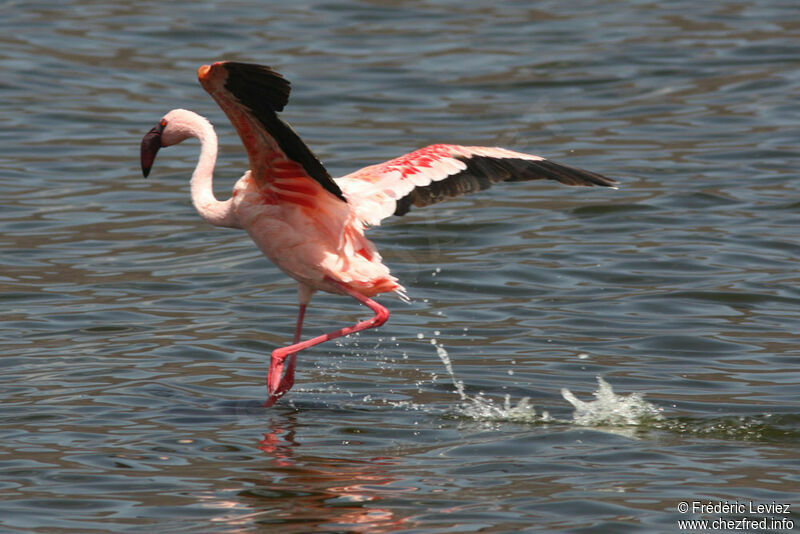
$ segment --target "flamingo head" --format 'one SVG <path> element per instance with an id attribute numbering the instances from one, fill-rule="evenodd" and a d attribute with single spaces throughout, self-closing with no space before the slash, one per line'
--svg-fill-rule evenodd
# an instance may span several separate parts
<path id="1" fill-rule="evenodd" d="M 142 139 L 140 152 L 141 166 L 144 177 L 148 176 L 157 154 L 160 148 L 177 144 L 194 135 L 190 122 L 196 114 L 180 109 L 176 109 L 166 114 Z"/>

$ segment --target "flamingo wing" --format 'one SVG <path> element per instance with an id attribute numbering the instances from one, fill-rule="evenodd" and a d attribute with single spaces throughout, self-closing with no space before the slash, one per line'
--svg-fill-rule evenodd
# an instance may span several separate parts
<path id="1" fill-rule="evenodd" d="M 596 173 L 553 162 L 541 157 L 500 148 L 478 147 L 439 144 L 429 146 L 380 164 L 369 166 L 337 180 L 357 215 L 365 224 L 378 225 L 382 219 L 391 215 L 405 215 L 412 206 L 422 207 L 465 194 L 485 189 L 498 182 L 548 179 L 572 186 L 599 186 L 614 187 L 618 182 Z"/>
<path id="2" fill-rule="evenodd" d="M 234 126 L 246 149 L 253 177 L 260 186 L 275 195 L 277 201 L 287 201 L 314 206 L 307 196 L 321 193 L 320 188 L 346 202 L 341 190 L 318 159 L 290 126 L 278 117 L 277 112 L 282 111 L 288 101 L 291 83 L 268 66 L 226 61 L 202 66 L 198 71 L 198 77 L 201 84 L 224 111 Z"/>

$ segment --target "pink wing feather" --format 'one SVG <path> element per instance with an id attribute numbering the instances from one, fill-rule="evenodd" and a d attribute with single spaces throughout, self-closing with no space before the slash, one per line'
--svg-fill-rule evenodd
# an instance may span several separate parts
<path id="1" fill-rule="evenodd" d="M 486 188 L 497 182 L 549 179 L 573 186 L 590 186 L 594 185 L 614 187 L 616 182 L 599 174 L 553 162 L 541 157 L 499 148 L 438 144 L 426 147 L 383 163 L 366 167 L 336 180 L 348 201 L 364 224 L 379 225 L 381 220 L 391 215 L 403 215 L 409 211 L 411 206 L 421 207 Z"/>

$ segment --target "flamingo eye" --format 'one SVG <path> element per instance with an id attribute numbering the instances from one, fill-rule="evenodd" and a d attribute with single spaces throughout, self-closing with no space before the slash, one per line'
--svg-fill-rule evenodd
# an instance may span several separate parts
<path id="1" fill-rule="evenodd" d="M 166 119 L 162 119 L 160 122 L 160 125 L 162 128 L 166 126 L 167 122 Z"/>

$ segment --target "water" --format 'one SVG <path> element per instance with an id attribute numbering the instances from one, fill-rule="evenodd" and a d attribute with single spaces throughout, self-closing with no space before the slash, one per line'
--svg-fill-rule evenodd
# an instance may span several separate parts
<path id="1" fill-rule="evenodd" d="M 800 29 L 792 2 L 536 2 L 412 2 L 176 3 L 67 0 L 63 2 L 5 2 L 0 20 L 0 137 L 0 294 L 3 303 L 0 327 L 0 531 L 37 532 L 509 532 L 677 532 L 679 520 L 733 518 L 738 514 L 681 512 L 681 502 L 800 504 L 800 371 L 799 209 Z M 261 409 L 268 354 L 291 337 L 295 316 L 295 285 L 262 258 L 244 234 L 208 226 L 191 211 L 187 180 L 198 151 L 193 143 L 162 152 L 148 181 L 139 176 L 138 140 L 167 110 L 183 106 L 210 117 L 222 139 L 216 189 L 224 197 L 247 163 L 233 130 L 194 78 L 198 65 L 223 58 L 272 64 L 295 84 L 286 117 L 336 176 L 434 142 L 507 146 L 619 178 L 620 190 L 574 189 L 539 183 L 512 184 L 412 213 L 370 232 L 413 300 L 410 305 L 385 297 L 393 315 L 383 328 L 301 353 L 296 387 L 271 410 Z M 318 295 L 308 313 L 307 334 L 317 334 L 367 315 L 341 296 Z M 798 522 L 794 511 L 739 514 Z"/>

